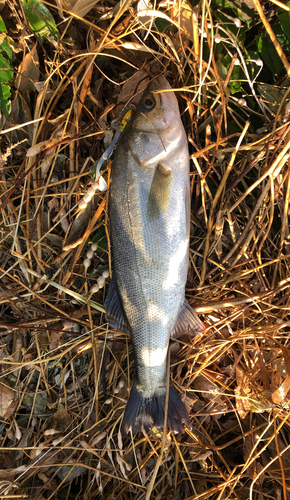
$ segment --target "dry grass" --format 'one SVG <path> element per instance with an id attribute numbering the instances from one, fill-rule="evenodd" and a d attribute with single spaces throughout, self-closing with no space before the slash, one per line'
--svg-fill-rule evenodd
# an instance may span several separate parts
<path id="1" fill-rule="evenodd" d="M 51 8 L 62 35 L 59 43 L 37 45 L 16 2 L 6 4 L 6 14 L 12 33 L 24 52 L 17 54 L 19 62 L 32 51 L 30 66 L 36 66 L 38 53 L 43 84 L 39 93 L 15 92 L 14 117 L 3 126 L 1 163 L 0 324 L 1 351 L 0 412 L 1 439 L 0 498 L 59 499 L 145 499 L 196 499 L 290 499 L 290 418 L 288 392 L 290 388 L 289 313 L 289 268 L 290 124 L 281 114 L 283 102 L 274 115 L 249 81 L 249 99 L 258 104 L 261 126 L 266 123 L 268 128 L 257 133 L 248 109 L 228 94 L 227 87 L 234 61 L 224 81 L 219 75 L 207 23 L 213 23 L 206 1 L 203 9 L 163 8 L 145 18 L 136 15 L 136 7 L 126 3 L 111 19 L 97 22 L 102 13 L 100 3 L 81 20 L 64 12 L 62 21 L 55 8 Z M 187 298 L 203 318 L 207 329 L 203 337 L 196 340 L 183 337 L 171 343 L 171 378 L 188 406 L 194 430 L 178 437 L 168 435 L 163 443 L 160 431 L 122 441 L 119 429 L 132 378 L 133 368 L 129 335 L 109 330 L 103 306 L 108 284 L 91 297 L 90 290 L 110 264 L 107 218 L 107 193 L 99 193 L 77 219 L 77 205 L 92 183 L 90 170 L 112 138 L 110 125 L 136 91 L 140 70 L 149 76 L 166 70 L 177 92 L 191 148 L 192 234 Z M 174 21 L 167 35 L 161 35 L 151 21 L 161 14 Z M 83 264 L 92 243 L 98 245 L 88 269 Z M 236 122 L 238 132 L 228 133 L 229 116 Z M 109 183 L 110 163 L 102 172 Z M 200 35 L 199 28 L 207 33 L 207 40 Z"/>

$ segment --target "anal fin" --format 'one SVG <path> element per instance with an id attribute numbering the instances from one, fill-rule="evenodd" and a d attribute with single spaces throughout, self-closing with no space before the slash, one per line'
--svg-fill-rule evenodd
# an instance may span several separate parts
<path id="1" fill-rule="evenodd" d="M 189 304 L 186 299 L 185 299 L 180 311 L 174 327 L 171 333 L 171 337 L 175 338 L 179 337 L 184 334 L 195 335 L 202 332 L 206 329 L 203 323 L 199 318 L 196 313 L 193 309 Z"/>
<path id="2" fill-rule="evenodd" d="M 127 320 L 124 313 L 119 294 L 117 283 L 115 276 L 113 276 L 111 281 L 106 299 L 104 304 L 106 308 L 107 312 L 107 316 L 109 323 L 110 327 L 124 331 L 126 333 L 130 333 L 130 328 Z"/>

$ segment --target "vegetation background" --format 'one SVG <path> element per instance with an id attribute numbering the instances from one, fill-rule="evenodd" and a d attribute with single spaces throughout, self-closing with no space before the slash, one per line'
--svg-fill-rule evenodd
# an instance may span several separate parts
<path id="1" fill-rule="evenodd" d="M 0 107 L 1 111 L 0 228 L 0 498 L 16 498 L 68 500 L 77 499 L 239 499 L 290 499 L 290 426 L 289 273 L 290 241 L 289 229 L 290 157 L 290 5 L 280 1 L 238 0 L 163 1 L 59 0 L 55 3 L 36 0 L 9 0 L 0 2 Z M 189 409 L 194 431 L 176 436 L 154 429 L 147 435 L 129 436 L 123 443 L 119 429 L 133 374 L 132 353 L 129 335 L 108 328 L 103 305 L 111 274 L 111 266 L 107 209 L 108 191 L 100 191 L 95 180 L 96 164 L 111 142 L 128 107 L 137 102 L 149 78 L 164 72 L 175 90 L 188 136 L 191 159 L 191 192 L 192 196 L 190 262 L 186 296 L 206 324 L 206 334 L 196 339 L 185 336 L 171 342 L 171 379 Z M 103 159 L 101 176 L 109 186 L 111 161 Z"/>

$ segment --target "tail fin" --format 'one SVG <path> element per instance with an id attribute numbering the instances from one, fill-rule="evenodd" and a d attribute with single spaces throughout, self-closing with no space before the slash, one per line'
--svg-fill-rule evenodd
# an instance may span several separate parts
<path id="1" fill-rule="evenodd" d="M 164 424 L 165 402 L 166 393 L 165 392 L 161 395 L 148 398 L 144 397 L 144 393 L 138 390 L 135 383 L 134 385 L 124 414 L 121 431 L 124 438 L 132 427 L 133 435 L 144 428 L 147 433 L 153 425 L 161 429 Z M 192 427 L 188 414 L 181 400 L 173 386 L 169 386 L 169 395 L 167 421 L 169 429 L 174 433 L 184 433 L 183 422 L 191 431 Z"/>

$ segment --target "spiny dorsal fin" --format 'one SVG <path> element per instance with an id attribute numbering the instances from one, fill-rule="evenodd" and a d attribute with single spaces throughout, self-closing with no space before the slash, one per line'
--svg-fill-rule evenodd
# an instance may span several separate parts
<path id="1" fill-rule="evenodd" d="M 172 173 L 170 169 L 166 169 L 163 165 L 158 164 L 156 168 L 152 183 L 151 188 L 149 195 L 147 209 L 147 215 L 149 220 L 153 221 L 159 218 L 159 217 L 165 210 L 168 204 L 169 199 L 170 195 L 171 177 Z"/>

